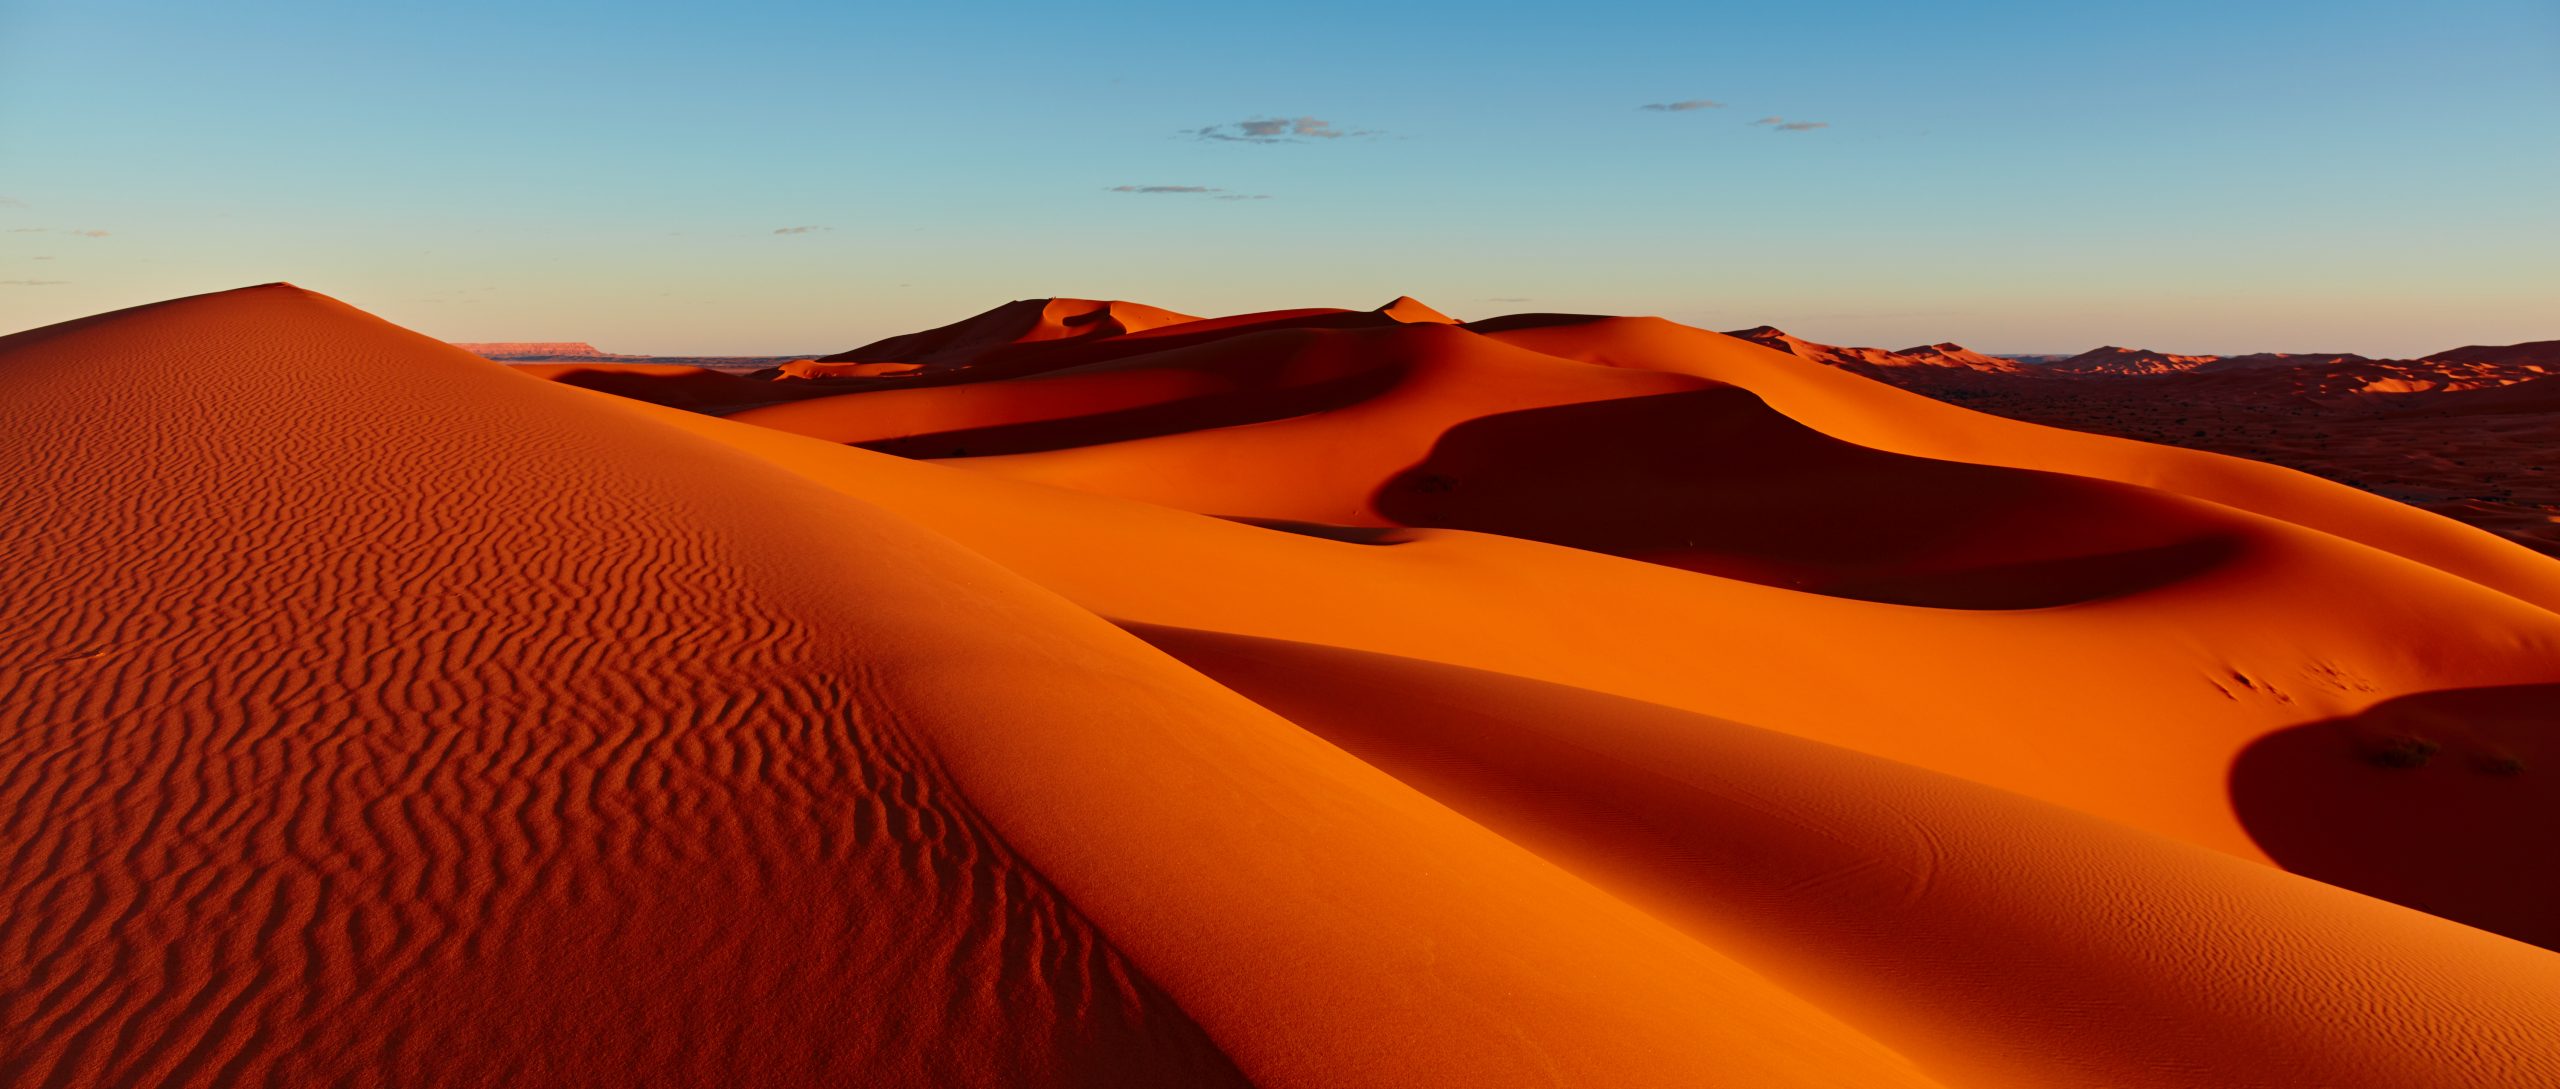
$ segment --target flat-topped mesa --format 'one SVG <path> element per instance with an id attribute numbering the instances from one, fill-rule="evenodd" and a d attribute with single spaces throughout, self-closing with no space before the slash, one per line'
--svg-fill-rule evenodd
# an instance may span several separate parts
<path id="1" fill-rule="evenodd" d="M 591 344 L 583 342 L 454 342 L 453 346 L 488 359 L 514 361 L 530 360 L 629 359 L 642 357 L 603 352 Z"/>

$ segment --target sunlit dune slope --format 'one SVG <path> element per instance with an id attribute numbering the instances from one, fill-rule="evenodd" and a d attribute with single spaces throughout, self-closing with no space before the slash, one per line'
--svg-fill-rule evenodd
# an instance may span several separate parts
<path id="1" fill-rule="evenodd" d="M 11 1084 L 1392 1085 L 1931 1085 L 1905 1058 L 1717 951 L 1462 817 L 999 567 L 869 505 L 585 393 L 531 381 L 314 295 L 278 285 L 146 307 L 0 340 L 0 530 L 18 590 L 0 608 L 0 821 L 0 1071 Z M 131 383 L 134 367 L 192 376 L 185 397 Z"/>

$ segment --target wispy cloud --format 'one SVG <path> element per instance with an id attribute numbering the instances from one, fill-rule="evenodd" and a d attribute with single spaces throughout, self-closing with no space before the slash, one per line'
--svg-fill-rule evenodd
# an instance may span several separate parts
<path id="1" fill-rule="evenodd" d="M 8 196 L 0 196 L 0 208 L 23 208 L 27 206 L 23 200 Z"/>
<path id="2" fill-rule="evenodd" d="M 62 233 L 80 237 L 95 238 L 109 237 L 110 232 L 104 230 L 84 229 L 82 230 L 67 230 Z"/>
<path id="3" fill-rule="evenodd" d="M 66 284 L 70 281 L 54 280 L 15 279 L 13 280 L 0 280 L 0 286 L 42 286 Z"/>
<path id="4" fill-rule="evenodd" d="M 1186 135 L 1205 140 L 1257 143 L 1297 143 L 1379 135 L 1375 130 L 1346 130 L 1329 121 L 1309 116 L 1290 118 L 1257 118 L 1231 123 L 1211 125 L 1182 131 Z"/>
<path id="5" fill-rule="evenodd" d="M 1233 193 L 1218 187 L 1190 185 L 1120 185 L 1106 188 L 1108 192 L 1141 194 L 1203 195 L 1222 201 L 1253 201 L 1274 199 L 1268 194 Z"/>
<path id="6" fill-rule="evenodd" d="M 1722 108 L 1725 104 L 1717 101 L 1699 99 L 1664 103 L 1647 104 L 1638 108 L 1642 110 L 1660 112 L 1686 112 L 1707 109 Z"/>
<path id="7" fill-rule="evenodd" d="M 1800 132 L 1811 131 L 1830 127 L 1828 123 L 1821 122 L 1796 121 L 1792 122 L 1775 115 L 1756 120 L 1751 124 L 1771 126 L 1773 131 L 1790 132 Z"/>
<path id="8" fill-rule="evenodd" d="M 831 227 L 811 225 L 776 228 L 771 233 L 775 235 L 802 235 L 830 231 Z"/>

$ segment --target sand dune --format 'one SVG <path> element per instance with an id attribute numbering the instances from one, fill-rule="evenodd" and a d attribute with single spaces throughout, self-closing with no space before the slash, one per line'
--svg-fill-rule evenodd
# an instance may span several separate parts
<path id="1" fill-rule="evenodd" d="M 2510 1086 L 2560 1081 L 2560 889 L 2546 709 L 2560 677 L 2560 564 L 2421 511 L 2266 465 L 1985 417 L 1743 340 L 1643 319 L 1507 318 L 1462 325 L 1418 302 L 1198 319 L 1128 303 L 1033 300 L 815 364 L 785 402 L 748 406 L 717 371 L 510 370 L 286 285 L 148 306 L 0 339 L 0 545 L 22 565 L 0 627 L 0 1082 L 35 1084 Z M 181 397 L 130 382 L 135 367 L 191 376 Z"/>
<path id="2" fill-rule="evenodd" d="M 2001 371 L 1896 354 L 1889 364 L 1864 359 L 1870 349 L 1840 349 L 1791 338 L 1793 354 L 1956 404 L 2022 420 L 2221 453 L 2285 466 L 2457 519 L 2548 555 L 2560 555 L 2560 468 L 2549 455 L 2560 435 L 2560 401 L 2550 371 L 2560 365 L 2552 342 L 2452 349 L 2418 360 L 2371 359 L 2355 355 L 2266 353 L 2231 357 L 2191 357 L 2190 365 L 2153 371 L 2067 370 L 2055 361 Z"/>
<path id="3" fill-rule="evenodd" d="M 2548 612 L 2396 557 L 2268 520 L 2239 516 L 2226 524 L 2231 549 L 2207 573 L 2073 608 L 1922 610 L 1678 570 L 1504 537 L 1433 530 L 1354 530 L 1282 519 L 1212 519 L 846 449 L 734 423 L 632 405 L 932 527 L 1112 619 L 1346 647 L 1544 680 L 1745 721 L 1999 786 L 2245 857 L 2265 859 L 2229 793 L 2228 772 L 2243 750 L 2274 729 L 2364 706 L 2379 692 L 2512 684 L 2549 676 L 2560 627 Z M 2448 915 L 2513 918 L 2553 901 L 2513 882 L 2472 908 L 2437 903 Z M 2376 869 L 2434 867 L 2429 850 L 2411 842 L 2372 857 Z M 2482 832 L 2484 853 L 2526 848 L 2530 831 Z M 2522 777 L 2501 781 L 2529 807 L 2560 804 Z M 2343 767 L 2364 766 L 2348 745 L 2330 754 Z M 2366 588 L 2352 599 L 2329 592 L 2341 584 Z"/>
<path id="4" fill-rule="evenodd" d="M 2560 608 L 2560 565 L 2450 521 L 2418 514 L 2399 503 L 2257 462 L 2029 425 L 1985 416 L 1826 367 L 1806 367 L 1735 340 L 1653 319 L 1607 319 L 1571 325 L 1550 325 L 1494 332 L 1494 339 L 1601 365 L 1669 371 L 1744 385 L 1781 412 L 1833 436 L 1885 450 L 1937 458 L 2061 472 L 2148 486 L 2259 513 L 2407 557 L 2550 608 Z"/>
<path id="5" fill-rule="evenodd" d="M 826 359 L 822 362 L 884 362 L 952 366 L 968 364 L 987 352 L 1010 346 L 1068 340 L 1097 339 L 1198 320 L 1193 317 L 1134 303 L 1060 299 L 1019 300 L 950 325 L 885 339 Z"/>
<path id="6" fill-rule="evenodd" d="M 697 411 L 731 411 L 776 401 L 774 384 L 728 371 L 690 365 L 631 363 L 528 363 L 515 365 L 519 372 L 559 383 Z"/>

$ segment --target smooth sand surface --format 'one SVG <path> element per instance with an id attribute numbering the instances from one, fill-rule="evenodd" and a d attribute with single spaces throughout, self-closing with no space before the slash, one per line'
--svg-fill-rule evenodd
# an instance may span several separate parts
<path id="1" fill-rule="evenodd" d="M 0 1083 L 40 1085 L 2509 1086 L 2560 1083 L 2560 891 L 2548 708 L 2560 682 L 2560 564 L 2435 516 L 2270 466 L 1984 417 L 1746 341 L 1643 319 L 1504 318 L 1467 327 L 1418 302 L 1198 319 L 1131 304 L 1038 299 L 850 353 L 826 394 L 733 416 L 644 403 L 692 374 L 633 374 L 631 388 L 491 364 L 303 290 L 273 285 L 139 308 L 0 339 L 0 550 L 15 566 L 0 637 Z"/>

